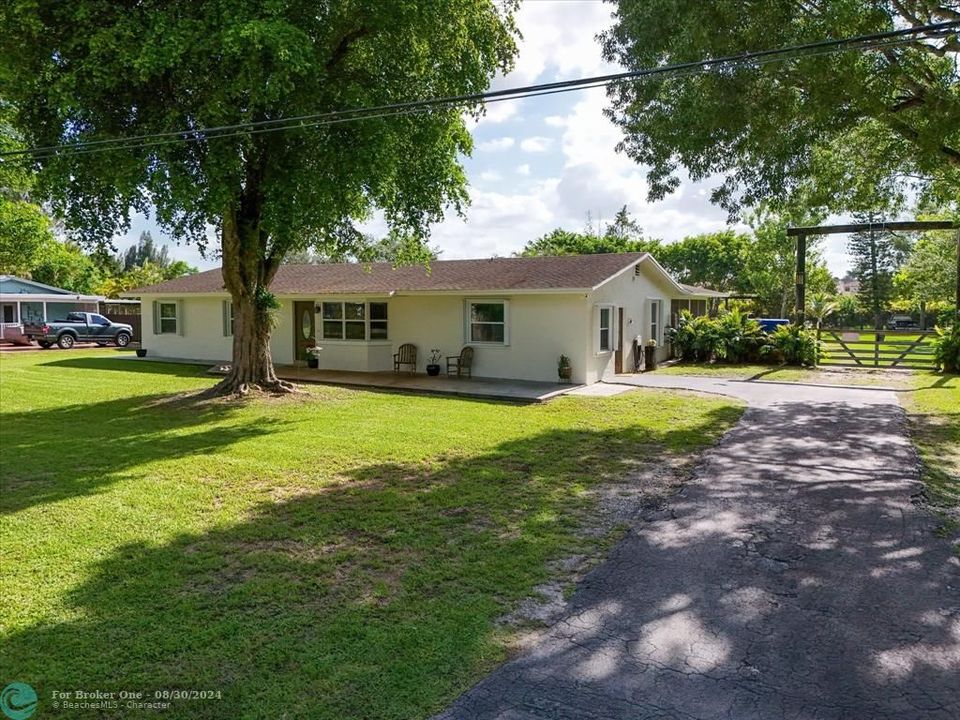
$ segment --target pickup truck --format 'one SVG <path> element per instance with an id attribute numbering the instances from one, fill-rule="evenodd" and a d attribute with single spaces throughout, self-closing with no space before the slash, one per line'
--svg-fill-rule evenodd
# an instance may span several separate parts
<path id="1" fill-rule="evenodd" d="M 130 342 L 133 335 L 132 326 L 113 322 L 100 314 L 80 312 L 70 312 L 66 319 L 38 324 L 26 324 L 23 333 L 31 340 L 36 340 L 42 348 L 50 348 L 55 342 L 61 349 L 71 349 L 76 342 L 95 342 L 100 345 L 112 343 L 119 347 L 126 347 Z"/>

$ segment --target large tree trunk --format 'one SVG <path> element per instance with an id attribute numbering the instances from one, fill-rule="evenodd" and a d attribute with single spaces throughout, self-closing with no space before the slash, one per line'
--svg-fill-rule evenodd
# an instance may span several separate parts
<path id="1" fill-rule="evenodd" d="M 233 304 L 234 318 L 232 362 L 227 376 L 208 392 L 214 396 L 244 394 L 257 389 L 276 393 L 294 391 L 293 385 L 278 378 L 273 365 L 270 348 L 270 337 L 272 329 L 271 310 L 264 302 L 270 284 L 282 260 L 268 254 L 265 240 L 259 230 L 259 218 L 244 220 L 241 205 L 241 213 L 227 212 L 223 216 L 221 237 L 222 255 L 222 273 L 225 287 L 230 291 Z"/>

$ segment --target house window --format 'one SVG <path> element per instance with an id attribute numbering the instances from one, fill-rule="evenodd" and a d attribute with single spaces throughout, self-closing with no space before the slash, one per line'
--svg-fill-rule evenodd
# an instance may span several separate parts
<path id="1" fill-rule="evenodd" d="M 599 336 L 598 347 L 601 352 L 606 352 L 612 350 L 612 324 L 613 308 L 609 306 L 601 306 L 599 309 L 599 317 L 598 328 Z"/>
<path id="2" fill-rule="evenodd" d="M 384 340 L 388 339 L 387 324 L 387 303 L 382 302 L 376 303 L 369 303 L 370 331 L 369 336 L 371 340 Z"/>
<path id="3" fill-rule="evenodd" d="M 223 336 L 234 336 L 234 307 L 232 301 L 223 301 L 222 313 L 223 327 Z"/>
<path id="4" fill-rule="evenodd" d="M 468 301 L 468 337 L 470 342 L 480 343 L 507 344 L 507 301 Z"/>
<path id="5" fill-rule="evenodd" d="M 358 341 L 387 339 L 387 303 L 343 302 L 323 302 L 321 307 L 322 321 L 322 338 L 328 340 L 341 340 Z"/>
<path id="6" fill-rule="evenodd" d="M 178 314 L 178 307 L 176 302 L 160 302 L 158 311 L 159 325 L 159 334 L 177 334 L 179 321 Z"/>
<path id="7" fill-rule="evenodd" d="M 652 300 L 650 306 L 650 333 L 649 338 L 657 341 L 658 345 L 660 342 L 660 330 L 661 300 Z"/>

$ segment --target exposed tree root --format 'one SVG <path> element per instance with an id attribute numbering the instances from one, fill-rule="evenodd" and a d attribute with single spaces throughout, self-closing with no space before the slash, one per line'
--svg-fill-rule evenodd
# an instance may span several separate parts
<path id="1" fill-rule="evenodd" d="M 207 398 L 232 397 L 242 398 L 261 393 L 275 395 L 299 394 L 303 392 L 299 387 L 287 381 L 275 378 L 257 382 L 239 381 L 230 374 L 218 384 L 200 393 L 199 397 Z"/>

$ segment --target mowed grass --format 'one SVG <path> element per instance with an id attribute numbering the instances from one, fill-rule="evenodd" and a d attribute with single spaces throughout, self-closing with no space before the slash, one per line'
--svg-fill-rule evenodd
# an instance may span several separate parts
<path id="1" fill-rule="evenodd" d="M 199 402 L 184 396 L 214 383 L 198 367 L 124 360 L 114 350 L 0 354 L 0 404 L 2 555 L 0 594 L 0 650 L 4 677 L 33 684 L 42 699 L 37 716 L 51 714 L 50 693 L 56 690 L 209 690 L 222 692 L 220 700 L 174 700 L 165 718 L 421 718 L 434 713 L 508 655 L 509 636 L 495 621 L 550 576 L 549 561 L 572 554 L 597 554 L 604 542 L 578 531 L 599 482 L 621 480 L 645 465 L 685 459 L 715 441 L 742 413 L 734 400 L 678 393 L 639 391 L 612 398 L 566 398 L 531 406 L 317 387 L 295 398 Z M 122 707 L 95 713 L 102 718 L 140 715 Z"/>
<path id="2" fill-rule="evenodd" d="M 940 375 L 925 372 L 916 374 L 913 379 L 913 388 L 900 394 L 901 402 L 907 411 L 910 418 L 913 438 L 920 452 L 924 466 L 924 481 L 931 504 L 942 513 L 945 521 L 945 531 L 950 532 L 960 529 L 960 375 Z"/>

